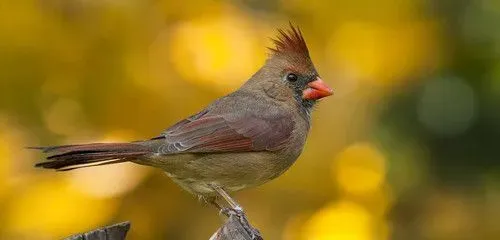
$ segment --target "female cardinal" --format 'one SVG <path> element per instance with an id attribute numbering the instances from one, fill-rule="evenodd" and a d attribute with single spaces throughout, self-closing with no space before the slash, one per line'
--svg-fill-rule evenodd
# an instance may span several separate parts
<path id="1" fill-rule="evenodd" d="M 217 100 L 201 111 L 183 120 L 172 126 L 158 136 L 148 140 L 125 143 L 97 143 L 43 147 L 34 147 L 48 154 L 46 160 L 34 166 L 65 171 L 85 167 L 118 163 L 130 161 L 139 164 L 160 168 L 175 182 L 188 191 L 219 207 L 216 197 L 221 196 L 236 210 L 242 210 L 229 196 L 225 191 L 235 191 L 262 184 L 280 175 L 292 165 L 301 153 L 310 127 L 310 115 L 313 107 L 319 99 L 332 95 L 333 91 L 321 80 L 310 58 L 307 46 L 300 30 L 290 25 L 290 30 L 278 30 L 279 34 L 273 41 L 275 45 L 264 65 L 238 90 Z"/>

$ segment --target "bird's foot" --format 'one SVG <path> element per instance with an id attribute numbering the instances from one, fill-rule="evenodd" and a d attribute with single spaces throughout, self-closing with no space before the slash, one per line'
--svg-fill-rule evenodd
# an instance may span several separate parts
<path id="1" fill-rule="evenodd" d="M 233 208 L 234 211 L 243 213 L 244 212 L 243 208 L 239 205 L 237 205 L 234 207 Z"/>
<path id="2" fill-rule="evenodd" d="M 222 214 L 228 217 L 233 216 L 243 216 L 244 214 L 244 212 L 242 208 L 241 207 L 237 208 L 227 208 L 225 207 L 220 209 L 219 214 L 222 215 Z"/>

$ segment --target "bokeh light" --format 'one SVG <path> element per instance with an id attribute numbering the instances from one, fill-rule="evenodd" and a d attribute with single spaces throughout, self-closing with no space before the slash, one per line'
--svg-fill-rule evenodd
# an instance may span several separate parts
<path id="1" fill-rule="evenodd" d="M 303 239 L 320 240 L 331 240 L 335 239 L 344 240 L 367 240 L 372 239 L 372 222 L 373 220 L 368 212 L 360 206 L 351 202 L 345 201 L 330 205 L 321 210 L 309 220 L 305 227 Z"/>
<path id="2" fill-rule="evenodd" d="M 364 22 L 347 22 L 337 27 L 331 37 L 330 42 L 327 48 L 331 61 L 353 71 L 357 79 L 381 85 L 398 83 L 399 81 L 410 80 L 406 77 L 419 71 L 424 68 L 435 67 L 439 62 L 438 53 L 433 45 L 432 40 L 434 32 L 432 23 L 412 22 L 399 22 L 392 25 L 384 25 L 376 23 Z M 387 71 L 390 67 L 391 71 Z"/>
<path id="3" fill-rule="evenodd" d="M 78 102 L 70 99 L 59 99 L 50 106 L 45 114 L 45 120 L 48 129 L 54 133 L 66 136 L 69 136 L 76 133 L 78 131 L 83 127 L 85 129 L 84 123 L 85 117 L 82 111 L 81 107 Z"/>
<path id="4" fill-rule="evenodd" d="M 424 87 L 417 110 L 419 119 L 426 127 L 437 134 L 446 136 L 460 134 L 466 131 L 473 123 L 477 112 L 474 93 L 473 89 L 462 80 L 452 77 L 442 77 L 429 82 Z"/>
<path id="5" fill-rule="evenodd" d="M 235 10 L 216 17 L 209 18 L 197 19 L 177 25 L 171 32 L 170 60 L 179 73 L 187 80 L 204 83 L 211 87 L 220 88 L 224 90 L 229 90 L 234 89 L 243 83 L 258 67 L 264 61 L 266 54 L 266 50 L 258 44 L 258 32 L 251 30 L 252 25 L 241 15 L 245 14 Z"/>
<path id="6" fill-rule="evenodd" d="M 88 195 L 98 198 L 109 198 L 122 195 L 134 189 L 145 177 L 146 169 L 137 167 L 130 163 L 126 163 L 113 166 L 102 167 L 95 169 L 88 168 L 73 172 L 71 178 L 71 182 L 74 187 Z"/>
<path id="7" fill-rule="evenodd" d="M 78 231 L 103 224 L 117 209 L 113 199 L 104 200 L 98 199 L 81 193 L 76 189 L 71 187 L 66 182 L 54 179 L 41 182 L 35 185 L 28 187 L 24 191 L 18 192 L 16 201 L 11 202 L 5 214 L 7 222 L 6 228 L 7 234 L 15 236 L 23 236 L 26 238 L 35 238 L 38 234 L 52 238 L 59 238 L 67 236 Z"/>
<path id="8" fill-rule="evenodd" d="M 344 191 L 354 194 L 360 194 L 371 193 L 379 189 L 385 180 L 386 168 L 386 162 L 385 158 L 376 147 L 368 143 L 357 143 L 345 149 L 335 160 L 332 169 L 337 182 Z"/>

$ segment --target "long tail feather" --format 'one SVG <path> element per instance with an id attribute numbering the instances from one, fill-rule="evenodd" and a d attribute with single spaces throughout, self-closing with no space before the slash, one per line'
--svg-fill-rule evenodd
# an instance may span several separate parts
<path id="1" fill-rule="evenodd" d="M 47 154 L 46 161 L 40 162 L 34 166 L 37 167 L 53 169 L 60 171 L 66 171 L 84 167 L 103 165 L 125 162 L 151 153 L 151 151 L 148 147 L 135 143 L 91 143 L 93 144 L 72 145 L 68 145 L 45 147 L 30 147 L 30 149 L 40 150 Z"/>

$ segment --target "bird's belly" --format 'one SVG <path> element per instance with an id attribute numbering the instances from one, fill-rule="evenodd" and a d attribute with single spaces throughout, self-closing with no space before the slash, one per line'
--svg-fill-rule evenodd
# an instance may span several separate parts
<path id="1" fill-rule="evenodd" d="M 214 154 L 187 154 L 170 156 L 166 156 L 155 164 L 158 167 L 162 168 L 172 180 L 186 190 L 197 195 L 214 195 L 211 185 L 217 185 L 230 192 L 237 191 L 250 187 L 260 185 L 280 175 L 293 163 L 296 158 L 290 159 L 285 159 L 278 157 L 275 153 L 261 152 L 246 152 L 248 153 Z"/>
<path id="2" fill-rule="evenodd" d="M 226 190 L 232 192 L 238 191 L 246 188 L 250 186 L 245 184 L 229 185 L 224 185 L 217 181 L 209 181 L 197 180 L 190 178 L 180 178 L 170 173 L 166 172 L 166 175 L 174 181 L 178 185 L 187 191 L 192 193 L 196 195 L 210 196 L 216 194 L 212 186 L 215 185 L 223 187 Z"/>

